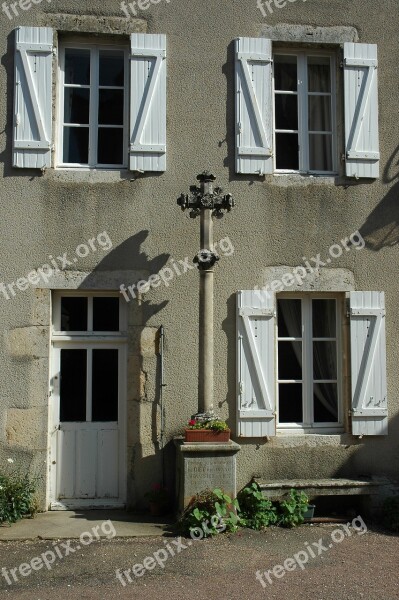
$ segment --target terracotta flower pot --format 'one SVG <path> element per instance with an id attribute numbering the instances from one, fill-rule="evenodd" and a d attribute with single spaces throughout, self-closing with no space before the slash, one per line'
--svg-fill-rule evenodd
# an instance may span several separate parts
<path id="1" fill-rule="evenodd" d="M 185 429 L 185 442 L 205 442 L 218 443 L 229 442 L 231 430 L 221 431 L 215 431 L 211 429 Z"/>

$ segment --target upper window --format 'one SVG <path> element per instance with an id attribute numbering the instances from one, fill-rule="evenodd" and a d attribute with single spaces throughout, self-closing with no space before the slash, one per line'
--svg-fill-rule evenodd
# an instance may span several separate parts
<path id="1" fill-rule="evenodd" d="M 127 49 L 101 46 L 86 47 L 85 46 L 63 46 L 61 51 L 60 112 L 60 123 L 59 166 L 65 166 L 115 168 L 127 166 Z"/>
<path id="2" fill-rule="evenodd" d="M 335 108 L 334 104 L 335 96 L 335 65 L 334 56 L 303 52 L 290 54 L 284 53 L 274 54 L 274 103 L 275 171 L 296 171 L 310 173 L 331 173 L 335 171 L 336 143 Z"/>

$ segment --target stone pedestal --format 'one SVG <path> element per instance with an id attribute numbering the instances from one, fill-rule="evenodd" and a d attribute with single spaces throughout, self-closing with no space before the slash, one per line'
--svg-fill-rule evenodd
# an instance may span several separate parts
<path id="1" fill-rule="evenodd" d="M 181 438 L 174 438 L 177 452 L 177 461 L 176 486 L 178 503 L 177 510 L 179 516 L 194 495 L 206 489 L 220 488 L 233 499 L 236 495 L 236 456 L 241 447 L 236 443 L 232 441 L 224 443 L 187 443 Z"/>

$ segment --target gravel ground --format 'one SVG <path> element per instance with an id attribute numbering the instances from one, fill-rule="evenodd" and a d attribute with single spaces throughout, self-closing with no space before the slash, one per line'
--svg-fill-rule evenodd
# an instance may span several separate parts
<path id="1" fill-rule="evenodd" d="M 137 600 L 151 600 L 164 596 L 180 600 L 252 600 L 258 598 L 321 600 L 393 600 L 399 597 L 398 575 L 399 569 L 399 536 L 376 530 L 352 529 L 345 531 L 342 525 L 306 525 L 293 530 L 271 528 L 262 532 L 242 530 L 235 534 L 221 534 L 214 538 L 200 541 L 162 537 L 104 540 L 76 549 L 80 541 L 70 543 L 75 552 L 56 560 L 49 570 L 43 568 L 23 577 L 18 571 L 14 573 L 18 581 L 8 585 L 4 573 L 0 580 L 1 599 L 37 600 L 82 599 L 111 600 L 121 598 L 133 598 Z M 28 542 L 4 542 L 0 544 L 0 568 L 7 568 L 8 577 L 13 578 L 9 570 L 29 561 L 49 550 L 55 550 L 54 543 L 47 541 Z M 124 586 L 116 577 L 116 570 L 125 571 L 160 550 L 160 563 L 167 554 L 163 568 L 154 560 L 146 562 L 150 570 L 143 570 L 139 578 L 130 573 L 131 582 Z M 67 552 L 61 540 L 57 545 L 62 556 Z M 299 563 L 305 560 L 309 559 L 302 570 Z M 256 577 L 257 570 L 262 578 L 263 584 Z M 284 563 L 293 570 L 284 571 Z"/>

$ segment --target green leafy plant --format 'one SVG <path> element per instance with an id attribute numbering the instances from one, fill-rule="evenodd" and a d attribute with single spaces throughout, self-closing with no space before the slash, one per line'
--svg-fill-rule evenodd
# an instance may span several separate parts
<path id="1" fill-rule="evenodd" d="M 230 430 L 226 422 L 219 419 L 211 419 L 207 421 L 203 421 L 196 419 L 190 419 L 186 428 L 189 429 L 208 429 L 216 431 L 225 431 Z"/>
<path id="2" fill-rule="evenodd" d="M 399 532 L 399 496 L 394 496 L 385 499 L 382 508 L 382 517 L 384 526 L 388 529 L 395 532 Z"/>
<path id="3" fill-rule="evenodd" d="M 177 524 L 177 528 L 183 535 L 190 535 L 194 529 L 200 528 L 203 532 L 203 537 L 211 536 L 224 531 L 234 531 L 238 528 L 239 518 L 236 512 L 239 507 L 237 499 L 233 500 L 220 489 L 218 487 L 212 491 L 208 489 L 196 494 L 191 500 Z"/>
<path id="4" fill-rule="evenodd" d="M 308 509 L 309 497 L 303 492 L 291 489 L 287 495 L 287 499 L 279 502 L 277 507 L 278 517 L 277 524 L 286 527 L 294 527 L 303 523 L 304 521 L 304 515 Z"/>
<path id="5" fill-rule="evenodd" d="M 257 530 L 264 528 L 277 522 L 277 510 L 270 500 L 263 495 L 261 490 L 256 482 L 253 482 L 241 490 L 238 494 L 237 498 L 239 503 L 241 524 L 246 527 Z"/>
<path id="6" fill-rule="evenodd" d="M 18 468 L 6 467 L 0 475 L 0 523 L 14 523 L 24 517 L 33 517 L 37 510 L 37 502 L 35 497 L 36 487 L 36 483 L 35 478 L 30 478 L 28 474 L 22 474 Z M 11 465 L 15 462 L 10 458 L 7 462 Z"/>

